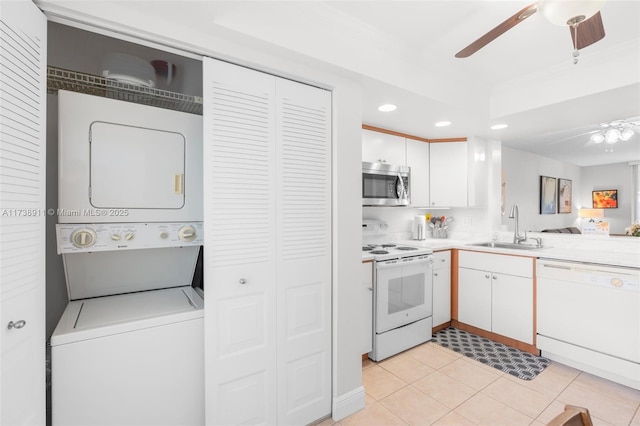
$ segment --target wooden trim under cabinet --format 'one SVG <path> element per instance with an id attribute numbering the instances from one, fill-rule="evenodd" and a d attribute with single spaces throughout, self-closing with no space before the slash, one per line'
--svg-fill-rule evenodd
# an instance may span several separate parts
<path id="1" fill-rule="evenodd" d="M 458 249 L 452 249 L 451 252 L 451 318 L 453 323 L 453 320 L 458 320 L 458 297 L 458 271 L 459 261 L 458 257 L 459 251 Z"/>
<path id="2" fill-rule="evenodd" d="M 533 345 L 529 344 L 491 332 L 460 322 L 456 320 L 452 320 L 451 326 L 458 329 L 483 337 L 532 354 L 538 356 L 540 355 L 540 350 Z"/>
<path id="3" fill-rule="evenodd" d="M 365 124 L 362 124 L 362 129 L 397 136 L 419 141 L 431 143 L 446 142 L 467 142 L 467 137 L 452 138 L 436 139 L 431 139 L 412 135 L 404 133 L 386 129 Z"/>

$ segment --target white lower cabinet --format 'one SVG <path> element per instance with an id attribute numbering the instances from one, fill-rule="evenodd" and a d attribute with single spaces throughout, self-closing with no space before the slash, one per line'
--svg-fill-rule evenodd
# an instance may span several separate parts
<path id="1" fill-rule="evenodd" d="M 437 326 L 451 321 L 451 250 L 434 252 L 433 257 L 434 262 L 433 265 L 433 326 Z"/>
<path id="2" fill-rule="evenodd" d="M 362 315 L 363 326 L 361 328 L 361 334 L 363 339 L 362 354 L 367 354 L 372 351 L 373 335 L 373 261 L 362 262 L 361 273 L 361 279 L 362 307 L 359 311 Z"/>
<path id="3" fill-rule="evenodd" d="M 204 266 L 207 281 L 205 309 L 205 423 L 213 425 L 262 424 L 308 424 L 331 413 L 331 92 L 205 57 L 204 142 L 204 209 L 205 235 Z"/>
<path id="4" fill-rule="evenodd" d="M 458 287 L 458 320 L 463 323 L 529 344 L 533 344 L 534 339 L 533 316 L 534 297 L 533 278 L 534 263 L 532 258 L 476 252 L 459 251 Z"/>

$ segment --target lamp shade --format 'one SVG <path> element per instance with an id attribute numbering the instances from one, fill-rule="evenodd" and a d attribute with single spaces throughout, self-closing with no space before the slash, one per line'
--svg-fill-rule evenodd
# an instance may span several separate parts
<path id="1" fill-rule="evenodd" d="M 581 218 L 600 218 L 604 217 L 604 211 L 603 209 L 581 208 L 578 212 L 578 216 Z"/>
<path id="2" fill-rule="evenodd" d="M 552 24 L 564 26 L 571 25 L 576 22 L 581 22 L 588 19 L 597 13 L 602 6 L 605 0 L 542 0 L 537 4 L 537 9 Z"/>

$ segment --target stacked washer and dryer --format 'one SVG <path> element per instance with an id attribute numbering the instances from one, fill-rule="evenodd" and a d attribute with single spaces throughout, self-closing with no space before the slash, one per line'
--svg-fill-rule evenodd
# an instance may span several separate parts
<path id="1" fill-rule="evenodd" d="M 203 291 L 192 284 L 202 240 L 202 116 L 59 90 L 59 201 L 57 235 L 58 252 L 63 259 L 69 302 L 51 338 L 52 372 L 52 419 L 54 425 L 86 425 L 161 424 L 187 425 L 204 423 Z"/>

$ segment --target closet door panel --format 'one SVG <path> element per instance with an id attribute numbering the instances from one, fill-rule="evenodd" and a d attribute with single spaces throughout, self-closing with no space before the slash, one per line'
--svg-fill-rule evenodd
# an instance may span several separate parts
<path id="1" fill-rule="evenodd" d="M 204 223 L 206 243 L 204 253 L 205 293 L 205 412 L 207 424 L 276 424 L 276 371 L 275 250 L 276 223 L 275 218 L 275 77 L 205 57 L 204 66 Z"/>
<path id="2" fill-rule="evenodd" d="M 31 1 L 1 1 L 0 6 L 0 139 L 0 253 L 0 425 L 18 425 L 45 424 L 45 220 L 47 215 L 45 201 L 46 131 L 46 18 Z"/>
<path id="3" fill-rule="evenodd" d="M 278 371 L 278 423 L 283 424 L 308 424 L 331 413 L 331 221 L 331 95 L 328 91 L 278 78 L 276 87 L 277 107 L 277 198 L 278 202 L 277 229 Z"/>

